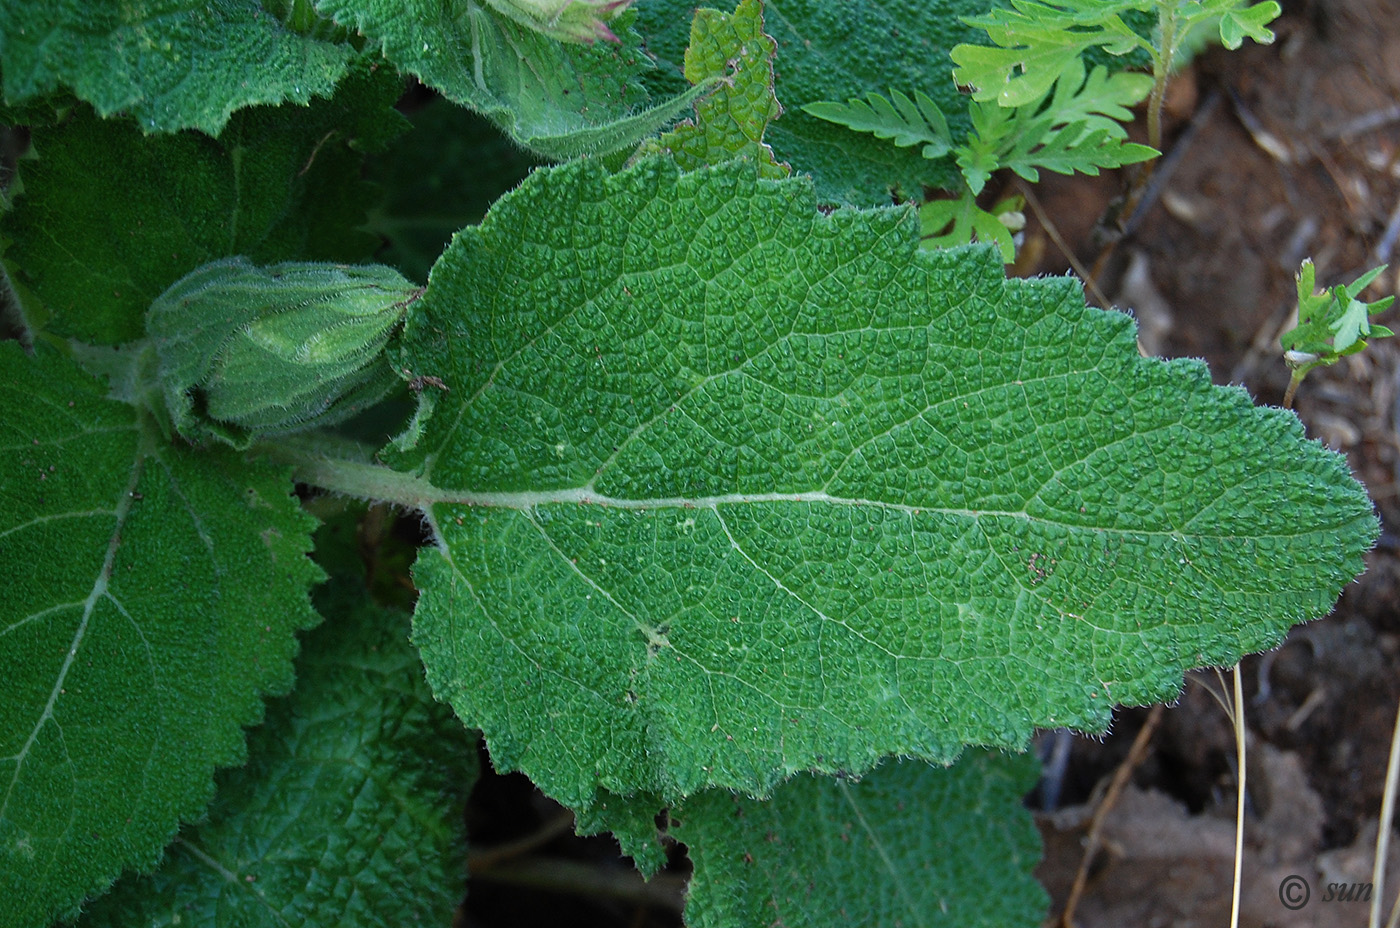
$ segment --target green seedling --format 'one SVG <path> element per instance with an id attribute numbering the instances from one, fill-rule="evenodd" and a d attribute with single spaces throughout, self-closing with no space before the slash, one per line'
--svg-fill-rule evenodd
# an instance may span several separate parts
<path id="1" fill-rule="evenodd" d="M 1387 267 L 1383 265 L 1370 270 L 1348 285 L 1336 285 L 1319 292 L 1315 288 L 1315 268 L 1311 260 L 1305 260 L 1297 276 L 1298 324 L 1280 337 L 1285 359 L 1292 372 L 1284 400 L 1285 407 L 1290 405 L 1298 387 L 1309 372 L 1317 368 L 1334 364 L 1342 358 L 1363 351 L 1370 338 L 1392 337 L 1394 333 L 1387 327 L 1371 322 L 1371 317 L 1384 312 L 1394 303 L 1394 295 L 1368 303 L 1357 298 Z"/>

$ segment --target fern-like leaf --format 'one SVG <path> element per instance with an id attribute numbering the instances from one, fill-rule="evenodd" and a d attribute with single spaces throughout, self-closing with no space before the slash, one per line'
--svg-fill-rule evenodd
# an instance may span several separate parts
<path id="1" fill-rule="evenodd" d="M 860 132 L 871 133 L 878 138 L 892 140 L 899 148 L 923 144 L 922 155 L 930 159 L 941 157 L 951 151 L 952 139 L 946 118 L 934 101 L 921 91 L 915 91 L 914 98 L 894 89 L 889 100 L 875 92 L 868 93 L 865 101 L 854 97 L 846 104 L 830 101 L 823 101 L 805 105 L 802 109 L 809 114 Z"/>
<path id="2" fill-rule="evenodd" d="M 921 243 L 925 248 L 949 248 L 979 242 L 996 245 L 1005 264 L 1015 261 L 1015 243 L 1011 226 L 1004 220 L 1016 217 L 1024 204 L 1019 197 L 1008 198 L 995 204 L 990 211 L 980 208 L 971 192 L 965 191 L 958 199 L 933 200 L 920 207 Z"/>
<path id="3" fill-rule="evenodd" d="M 973 129 L 966 142 L 957 149 L 958 162 L 973 193 L 979 193 L 993 170 L 1008 167 L 1027 180 L 1037 181 L 1040 168 L 1064 174 L 1079 172 L 1096 176 L 1099 170 L 1147 160 L 1158 155 L 1153 148 L 1128 141 L 1123 122 L 1131 118 L 1131 106 L 1147 96 L 1152 80 L 1145 75 L 1122 72 L 1111 75 L 1100 65 L 1086 76 L 1082 62 L 1075 58 L 1047 93 L 1023 107 L 1010 108 L 974 100 L 971 105 Z"/>

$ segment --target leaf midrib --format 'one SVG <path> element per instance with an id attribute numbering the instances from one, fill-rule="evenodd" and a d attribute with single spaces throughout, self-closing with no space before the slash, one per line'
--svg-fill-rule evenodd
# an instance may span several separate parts
<path id="1" fill-rule="evenodd" d="M 501 491 L 477 491 L 438 487 L 427 478 L 376 464 L 326 456 L 311 445 L 290 440 L 263 449 L 296 465 L 296 480 L 362 498 L 395 504 L 428 514 L 433 506 L 448 505 L 529 511 L 551 506 L 594 506 L 641 513 L 654 509 L 713 510 L 728 506 L 791 504 L 875 509 L 912 516 L 940 515 L 976 521 L 989 518 L 1006 518 L 1075 531 L 1095 531 L 1140 538 L 1159 537 L 1182 541 L 1194 538 L 1233 538 L 1246 536 L 1227 532 L 1193 531 L 1187 528 L 1155 529 L 1059 520 L 1043 514 L 1034 515 L 1023 509 L 1012 510 L 918 505 L 866 498 L 835 496 L 823 490 L 719 494 L 634 498 L 613 496 L 593 490 L 592 484 L 543 490 Z M 1294 539 L 1319 530 L 1340 530 L 1366 517 L 1358 513 L 1341 512 L 1335 521 L 1299 534 L 1248 532 L 1250 539 L 1282 538 Z"/>
<path id="2" fill-rule="evenodd" d="M 136 491 L 142 475 L 146 458 L 145 449 L 138 445 L 127 482 L 120 494 L 114 509 L 114 523 L 102 564 L 86 599 L 83 604 L 82 618 L 70 644 L 44 708 L 24 744 L 14 758 L 14 770 L 0 803 L 0 820 L 4 819 L 14 789 L 20 778 L 28 754 L 43 728 L 53 719 L 55 706 L 64 689 L 66 678 L 76 658 L 98 602 L 106 595 L 117 553 L 121 545 L 122 532 L 137 496 Z"/>

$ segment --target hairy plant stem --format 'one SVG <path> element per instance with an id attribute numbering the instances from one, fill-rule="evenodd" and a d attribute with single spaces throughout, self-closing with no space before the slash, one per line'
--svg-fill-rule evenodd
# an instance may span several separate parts
<path id="1" fill-rule="evenodd" d="M 1294 370 L 1282 401 L 1282 408 L 1287 409 L 1292 409 L 1297 389 L 1301 383 L 1307 371 Z"/>
<path id="2" fill-rule="evenodd" d="M 1154 85 L 1149 97 L 1147 116 L 1148 144 L 1160 152 L 1162 143 L 1162 112 L 1168 83 L 1175 55 L 1177 38 L 1177 24 L 1175 10 L 1169 8 L 1170 4 L 1162 4 L 1159 8 L 1160 51 L 1152 53 Z"/>
<path id="3" fill-rule="evenodd" d="M 423 509 L 433 501 L 426 495 L 427 483 L 420 478 L 376 463 L 372 460 L 373 449 L 358 443 L 319 433 L 312 433 L 260 443 L 252 449 L 257 453 L 293 467 L 295 480 L 341 495 L 369 500 L 394 503 L 409 509 Z"/>

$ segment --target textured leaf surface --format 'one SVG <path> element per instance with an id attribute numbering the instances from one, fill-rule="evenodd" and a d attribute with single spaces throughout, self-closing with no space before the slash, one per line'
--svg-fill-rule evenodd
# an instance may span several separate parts
<path id="1" fill-rule="evenodd" d="M 260 719 L 262 694 L 289 686 L 296 631 L 317 621 L 305 592 L 320 572 L 306 558 L 310 526 L 292 495 L 289 475 L 212 449 L 198 452 L 162 444 L 153 425 L 130 406 L 104 398 L 102 385 L 50 351 L 30 359 L 12 342 L 0 346 L 0 568 L 7 580 L 0 622 L 0 832 L 0 925 L 43 925 L 109 884 L 124 867 L 151 867 L 181 820 L 200 814 L 213 789 L 213 767 L 243 760 L 244 726 Z"/>
<path id="2" fill-rule="evenodd" d="M 315 602 L 328 621 L 305 638 L 294 695 L 269 705 L 266 722 L 249 736 L 249 765 L 222 774 L 208 822 L 184 829 L 155 875 L 126 878 L 88 909 L 81 926 L 213 926 L 448 925 L 465 888 L 462 806 L 475 778 L 476 752 L 462 725 L 429 693 L 416 652 L 409 643 L 407 615 L 370 604 L 362 582 L 339 581 L 319 593 Z"/>
<path id="3" fill-rule="evenodd" d="M 377 193 L 360 179 L 363 149 L 381 147 L 405 125 L 391 108 L 401 88 L 398 79 L 382 66 L 377 72 L 356 71 L 333 100 L 316 102 L 309 107 L 258 108 L 238 113 L 218 140 L 194 133 L 146 138 L 130 123 L 100 120 L 84 108 L 62 125 L 33 133 L 38 159 L 21 164 L 25 189 L 5 227 L 13 243 L 7 254 L 52 314 L 51 330 L 92 342 L 114 344 L 141 337 L 146 308 L 172 283 L 206 261 L 242 254 L 259 263 L 298 259 L 355 262 L 368 258 L 378 240 L 357 230 Z"/>
<path id="4" fill-rule="evenodd" d="M 761 793 L 794 770 L 862 771 L 887 753 L 950 760 L 964 743 L 1021 746 L 1035 727 L 1104 728 L 1113 702 L 1145 703 L 1175 695 L 1185 668 L 1224 663 L 1277 642 L 1292 623 L 1327 612 L 1377 532 L 1369 501 L 1338 456 L 1307 440 L 1292 414 L 1254 407 L 1243 391 L 1212 386 L 1200 362 L 1141 359 L 1128 317 L 1087 307 L 1069 280 L 1006 281 L 990 249 L 917 253 L 915 214 L 897 210 L 818 213 L 809 183 L 760 181 L 741 165 L 680 175 L 672 164 L 654 160 L 614 177 L 588 162 L 537 172 L 445 252 L 406 331 L 403 363 L 412 375 L 439 377 L 448 388 L 418 450 L 401 462 L 422 472 L 390 492 L 427 509 L 440 545 L 419 557 L 416 635 L 435 691 L 484 732 L 499 766 L 522 769 L 553 796 L 586 807 L 600 788 L 625 795 L 652 789 L 670 801 L 713 785 Z"/>
<path id="5" fill-rule="evenodd" d="M 685 54 L 685 78 L 694 86 L 714 78 L 722 79 L 711 93 L 696 104 L 697 116 L 662 136 L 659 146 L 672 153 L 683 168 L 711 165 L 742 156 L 756 162 L 763 177 L 786 177 L 790 172 L 788 165 L 775 163 L 771 149 L 763 140 L 766 127 L 783 112 L 774 95 L 773 58 L 776 43 L 764 33 L 762 5 L 758 0 L 742 0 L 732 15 L 709 9 L 697 9 L 692 27 L 691 40 Z"/>
<path id="6" fill-rule="evenodd" d="M 1040 838 L 1021 798 L 1035 783 L 1036 766 L 1032 758 L 980 753 L 969 754 L 949 769 L 910 761 L 886 764 L 859 781 L 800 776 L 777 788 L 770 800 L 761 802 L 713 790 L 695 797 L 676 812 L 672 835 L 687 845 L 694 869 L 686 904 L 686 924 L 692 928 L 787 925 L 1021 926 L 1039 925 L 1047 912 L 1047 897 L 1031 873 L 1040 856 Z"/>
<path id="7" fill-rule="evenodd" d="M 622 43 L 595 42 L 590 45 L 561 43 L 474 0 L 319 0 L 317 7 L 361 32 L 381 47 L 386 58 L 451 99 L 490 117 L 517 141 L 547 157 L 563 159 L 589 153 L 611 152 L 634 144 L 669 123 L 689 107 L 693 94 L 681 94 L 648 110 L 648 94 L 638 77 L 652 66 L 640 51 L 637 35 L 627 27 L 628 14 L 613 23 Z"/>
<path id="8" fill-rule="evenodd" d="M 796 172 L 812 173 L 821 201 L 870 205 L 889 203 L 889 189 L 896 188 L 906 197 L 919 197 L 921 185 L 955 188 L 959 177 L 951 161 L 929 162 L 916 150 L 903 149 L 801 112 L 805 105 L 822 101 L 845 101 L 873 90 L 899 89 L 908 94 L 927 93 L 949 117 L 955 140 L 960 141 L 967 129 L 966 104 L 949 76 L 952 61 L 947 55 L 955 44 L 985 38 L 985 33 L 963 24 L 959 18 L 986 12 L 986 0 L 764 0 L 765 31 L 777 41 L 775 95 L 786 111 L 764 136 L 780 160 L 788 161 Z M 693 0 L 649 0 L 638 5 L 639 28 L 647 38 L 647 47 L 678 76 L 681 70 Z"/>
<path id="9" fill-rule="evenodd" d="M 129 112 L 147 132 L 171 132 L 190 127 L 217 136 L 234 110 L 255 104 L 306 103 L 314 96 L 329 97 L 353 53 L 351 48 L 291 33 L 256 0 L 221 0 L 215 4 L 190 0 L 126 0 L 120 3 L 79 0 L 14 0 L 0 5 L 0 55 L 6 102 L 18 103 L 66 86 L 105 116 Z"/>

